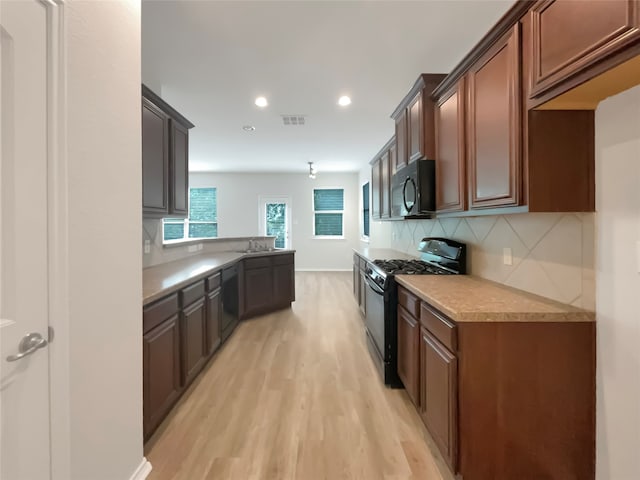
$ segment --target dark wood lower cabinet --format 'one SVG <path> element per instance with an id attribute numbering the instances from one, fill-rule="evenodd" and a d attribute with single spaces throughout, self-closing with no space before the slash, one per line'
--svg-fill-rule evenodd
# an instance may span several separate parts
<path id="1" fill-rule="evenodd" d="M 245 292 L 244 311 L 246 316 L 259 313 L 265 310 L 272 302 L 273 296 L 272 269 L 269 267 L 251 269 L 245 268 L 244 281 Z"/>
<path id="2" fill-rule="evenodd" d="M 419 363 L 420 341 L 420 330 L 419 321 L 407 312 L 400 304 L 398 307 L 397 321 L 398 337 L 398 354 L 397 363 L 398 373 L 410 398 L 416 406 L 420 406 L 419 387 Z"/>
<path id="3" fill-rule="evenodd" d="M 195 377 L 203 367 L 207 357 L 206 348 L 206 327 L 205 304 L 205 299 L 204 297 L 184 309 L 182 316 L 182 330 L 181 335 L 182 339 L 183 371 L 184 384 L 187 385 L 192 382 Z"/>
<path id="4" fill-rule="evenodd" d="M 273 284 L 274 288 L 273 303 L 278 306 L 288 306 L 295 298 L 295 276 L 293 263 L 288 264 L 273 265 Z"/>
<path id="5" fill-rule="evenodd" d="M 419 321 L 416 320 L 418 299 L 401 286 L 398 290 L 398 372 L 427 429 L 452 472 L 467 480 L 569 480 L 594 480 L 595 473 L 595 322 L 516 321 L 512 322 L 468 321 L 455 322 L 424 301 L 419 304 Z M 417 332 L 419 347 L 414 344 Z"/>
<path id="6" fill-rule="evenodd" d="M 288 307 L 295 299 L 295 278 L 294 255 L 288 253 L 269 255 L 245 259 L 243 263 L 243 271 L 241 277 L 241 307 L 240 318 L 245 319 Z"/>
<path id="7" fill-rule="evenodd" d="M 206 320 L 206 351 L 207 355 L 211 355 L 219 346 L 221 342 L 220 322 L 222 313 L 221 287 L 207 293 Z"/>
<path id="8" fill-rule="evenodd" d="M 238 263 L 218 271 L 144 307 L 143 312 L 143 424 L 144 440 L 148 440 L 180 396 L 197 376 L 237 323 L 239 313 L 242 318 L 286 307 L 295 299 L 294 255 L 287 253 L 246 259 L 244 269 Z M 223 311 L 223 288 L 226 302 L 230 309 L 227 315 Z M 237 283 L 227 282 L 223 277 L 229 270 L 230 279 L 237 279 Z M 234 322 L 225 324 L 225 318 L 232 318 Z"/>
<path id="9" fill-rule="evenodd" d="M 457 360 L 454 354 L 441 344 L 423 327 L 419 333 L 420 383 L 420 413 L 425 424 L 429 430 L 440 451 L 452 470 L 457 472 Z"/>
<path id="10" fill-rule="evenodd" d="M 143 335 L 143 399 L 144 438 L 148 438 L 158 426 L 180 395 L 182 387 L 180 368 L 180 346 L 179 315 L 175 314 L 164 322 Z"/>

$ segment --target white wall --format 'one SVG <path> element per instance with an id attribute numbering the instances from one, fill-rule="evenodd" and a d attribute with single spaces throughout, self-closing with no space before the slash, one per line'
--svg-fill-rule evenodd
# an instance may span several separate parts
<path id="1" fill-rule="evenodd" d="M 287 196 L 291 197 L 292 225 L 292 248 L 296 249 L 296 270 L 351 270 L 353 249 L 358 246 L 359 232 L 359 189 L 357 173 L 327 173 L 319 172 L 316 179 L 311 179 L 305 174 L 283 173 L 190 173 L 190 186 L 195 187 L 212 186 L 218 188 L 218 229 L 220 237 L 242 237 L 258 235 L 259 208 L 259 196 Z M 344 224 L 344 239 L 313 239 L 313 215 L 312 204 L 313 188 L 332 187 L 344 188 L 345 201 Z"/>
<path id="2" fill-rule="evenodd" d="M 142 420 L 142 282 L 140 241 L 141 235 L 141 119 L 140 111 L 141 55 L 140 4 L 136 0 L 112 2 L 66 1 L 65 38 L 67 45 L 66 73 L 67 81 L 67 114 L 69 249 L 69 346 L 70 480 L 128 480 L 141 463 L 143 456 Z"/>
<path id="3" fill-rule="evenodd" d="M 598 329 L 597 408 L 597 478 L 603 480 L 634 480 L 640 478 L 640 278 L 638 271 L 640 231 L 640 86 L 601 102 L 596 112 L 596 203 L 597 211 L 596 298 Z"/>

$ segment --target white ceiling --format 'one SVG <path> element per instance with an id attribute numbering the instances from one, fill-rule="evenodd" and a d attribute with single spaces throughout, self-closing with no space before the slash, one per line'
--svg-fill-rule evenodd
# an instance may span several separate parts
<path id="1" fill-rule="evenodd" d="M 196 125 L 191 131 L 190 169 L 194 171 L 305 172 L 311 160 L 319 171 L 359 171 L 394 133 L 394 122 L 388 117 L 421 73 L 448 73 L 512 4 L 513 0 L 375 1 L 168 1 L 150 0 L 142 3 L 142 77 L 144 82 Z M 307 115 L 305 126 L 283 126 L 281 114 Z M 267 97 L 270 105 L 262 110 L 253 104 L 259 94 Z M 353 104 L 345 108 L 336 104 L 342 94 L 351 95 Z M 255 125 L 255 132 L 243 132 L 242 125 Z"/>

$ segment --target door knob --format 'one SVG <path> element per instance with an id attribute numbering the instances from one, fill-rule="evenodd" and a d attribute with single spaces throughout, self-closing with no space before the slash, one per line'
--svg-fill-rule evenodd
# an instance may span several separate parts
<path id="1" fill-rule="evenodd" d="M 19 344 L 18 351 L 19 349 L 19 353 L 12 355 L 7 356 L 6 359 L 9 362 L 13 362 L 32 354 L 37 350 L 45 347 L 49 342 L 38 333 L 31 333 L 24 336 Z"/>

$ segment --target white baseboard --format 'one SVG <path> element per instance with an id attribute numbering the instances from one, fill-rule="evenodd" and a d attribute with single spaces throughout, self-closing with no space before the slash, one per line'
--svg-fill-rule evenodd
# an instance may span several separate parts
<path id="1" fill-rule="evenodd" d="M 130 478 L 130 480 L 145 480 L 151 471 L 152 467 L 151 463 L 144 457 L 136 470 Z"/>
<path id="2" fill-rule="evenodd" d="M 325 268 L 319 269 L 309 269 L 304 268 L 300 269 L 295 269 L 295 271 L 300 272 L 351 272 L 352 270 L 351 268 L 347 269 L 329 269 Z"/>

